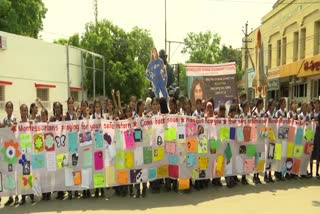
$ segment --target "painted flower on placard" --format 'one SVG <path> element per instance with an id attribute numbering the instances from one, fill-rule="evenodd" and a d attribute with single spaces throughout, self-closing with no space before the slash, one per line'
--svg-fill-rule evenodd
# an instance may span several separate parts
<path id="1" fill-rule="evenodd" d="M 2 147 L 1 151 L 4 157 L 4 161 L 10 164 L 16 163 L 17 162 L 19 157 L 21 156 L 21 152 L 19 150 L 19 144 L 14 142 L 15 141 L 11 140 L 9 141 L 5 141 L 4 144 L 3 149 Z"/>
<path id="2" fill-rule="evenodd" d="M 41 139 L 40 138 L 36 138 L 35 143 L 36 148 L 39 150 L 43 147 L 43 143 Z"/>

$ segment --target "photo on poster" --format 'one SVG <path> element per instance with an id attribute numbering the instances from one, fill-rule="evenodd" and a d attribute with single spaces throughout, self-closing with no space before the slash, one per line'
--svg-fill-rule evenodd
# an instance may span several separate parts
<path id="1" fill-rule="evenodd" d="M 268 148 L 268 159 L 274 159 L 275 145 L 275 143 L 269 143 Z"/>
<path id="2" fill-rule="evenodd" d="M 278 139 L 288 139 L 288 135 L 289 129 L 288 127 L 279 127 L 278 134 Z"/>
<path id="3" fill-rule="evenodd" d="M 82 133 L 79 133 L 79 142 L 80 146 L 84 146 L 92 144 L 92 139 L 91 132 L 86 132 Z"/>
<path id="4" fill-rule="evenodd" d="M 239 149 L 239 154 L 246 154 L 246 146 L 245 145 L 241 145 Z"/>

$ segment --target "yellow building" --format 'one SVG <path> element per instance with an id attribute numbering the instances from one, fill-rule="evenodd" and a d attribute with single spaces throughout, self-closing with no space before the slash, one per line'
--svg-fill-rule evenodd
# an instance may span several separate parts
<path id="1" fill-rule="evenodd" d="M 267 72 L 268 84 L 266 89 L 268 93 L 266 93 L 267 97 L 277 99 L 281 97 L 286 97 L 290 100 L 294 99 L 300 102 L 307 102 L 320 96 L 320 0 L 278 0 L 271 11 L 262 17 L 261 26 L 250 33 L 247 39 L 250 56 L 248 60 L 248 70 L 255 68 L 256 54 L 257 33 L 260 29 L 264 49 L 263 54 L 265 69 Z M 248 82 L 248 86 L 253 85 L 250 82 L 251 77 L 249 75 Z M 258 97 L 257 93 L 253 93 L 252 96 Z"/>

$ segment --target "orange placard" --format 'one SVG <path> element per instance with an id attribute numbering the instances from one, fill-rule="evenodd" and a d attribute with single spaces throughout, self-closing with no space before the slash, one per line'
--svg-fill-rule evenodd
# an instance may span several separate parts
<path id="1" fill-rule="evenodd" d="M 82 182 L 81 175 L 81 171 L 77 171 L 73 172 L 73 175 L 74 185 L 80 185 Z"/>
<path id="2" fill-rule="evenodd" d="M 186 179 L 179 179 L 178 184 L 179 182 L 178 188 L 179 190 L 183 190 L 190 189 L 190 182 L 188 178 Z"/>
<path id="3" fill-rule="evenodd" d="M 189 152 L 197 152 L 197 139 L 193 138 L 188 138 L 187 140 L 186 147 L 186 151 Z"/>
<path id="4" fill-rule="evenodd" d="M 128 184 L 129 176 L 128 171 L 126 170 L 117 170 L 116 173 L 116 178 L 117 184 Z"/>
<path id="5" fill-rule="evenodd" d="M 294 159 L 293 163 L 293 167 L 292 168 L 291 173 L 298 175 L 300 173 L 300 169 L 301 161 L 300 159 Z"/>

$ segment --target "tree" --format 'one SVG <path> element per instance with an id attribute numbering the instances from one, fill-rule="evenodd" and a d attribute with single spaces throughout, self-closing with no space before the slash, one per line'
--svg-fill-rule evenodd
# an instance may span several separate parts
<path id="1" fill-rule="evenodd" d="M 203 33 L 201 32 L 197 34 L 192 32 L 187 34 L 187 36 L 184 40 L 184 46 L 182 52 L 183 53 L 188 53 L 190 56 L 188 62 L 191 63 L 205 63 L 209 64 L 216 63 L 219 55 L 220 45 L 220 41 L 221 39 L 219 35 L 209 31 Z"/>
<path id="2" fill-rule="evenodd" d="M 42 0 L 0 0 L 0 30 L 11 33 L 37 38 L 39 33 L 43 28 L 43 23 L 42 21 L 45 17 L 47 10 Z"/>
<path id="3" fill-rule="evenodd" d="M 112 89 L 120 90 L 121 96 L 123 100 L 127 100 L 132 94 L 138 97 L 142 97 L 148 91 L 148 82 L 145 76 L 145 69 L 150 59 L 151 48 L 155 45 L 148 31 L 135 27 L 128 33 L 108 20 L 100 20 L 97 24 L 91 23 L 86 24 L 85 28 L 85 32 L 80 39 L 78 34 L 73 35 L 68 39 L 60 39 L 56 41 L 56 43 L 73 45 L 101 55 L 105 57 L 105 73 L 106 91 L 108 95 Z M 86 55 L 86 66 L 87 70 L 85 78 L 85 87 L 88 91 L 89 96 L 93 94 L 93 80 L 92 71 L 93 59 L 91 55 Z M 95 76 L 96 80 L 96 85 L 95 89 L 97 95 L 102 94 L 103 90 L 102 80 L 103 78 L 102 67 L 102 60 L 96 57 L 95 61 L 97 71 Z"/>
<path id="4" fill-rule="evenodd" d="M 241 69 L 242 65 L 242 54 L 240 50 L 239 49 L 235 49 L 230 46 L 223 45 L 219 53 L 218 60 L 219 63 L 235 62 L 236 63 L 236 67 L 237 79 L 240 80 L 241 80 L 243 73 Z"/>
<path id="5" fill-rule="evenodd" d="M 67 39 L 62 38 L 57 40 L 54 40 L 54 43 L 59 44 L 65 45 L 69 45 L 77 47 L 81 47 L 80 42 L 80 37 L 78 33 L 75 34 L 71 36 Z"/>

